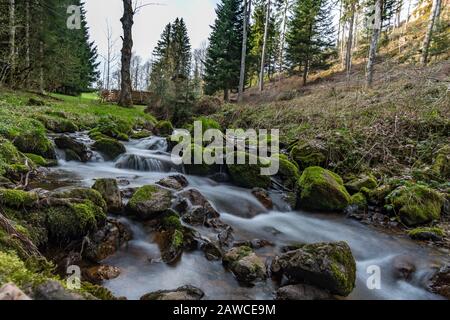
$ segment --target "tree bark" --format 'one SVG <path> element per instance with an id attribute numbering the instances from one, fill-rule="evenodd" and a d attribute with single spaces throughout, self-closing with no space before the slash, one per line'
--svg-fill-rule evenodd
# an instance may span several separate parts
<path id="1" fill-rule="evenodd" d="M 15 10 L 15 0 L 9 0 L 9 37 L 10 55 L 9 59 L 10 67 L 10 86 L 14 88 L 15 76 L 16 53 L 16 47 L 15 43 L 16 39 Z"/>
<path id="2" fill-rule="evenodd" d="M 26 0 L 25 15 L 25 64 L 27 71 L 26 82 L 27 88 L 29 84 L 29 71 L 31 67 L 30 58 L 30 0 Z"/>
<path id="3" fill-rule="evenodd" d="M 440 6 L 440 1 L 442 0 L 433 0 L 430 16 L 426 34 L 424 40 L 422 48 L 421 64 L 425 66 L 428 62 L 429 49 L 432 38 L 433 30 L 436 22 L 437 14 L 439 10 Z"/>
<path id="4" fill-rule="evenodd" d="M 124 35 L 123 36 L 123 44 L 121 52 L 121 88 L 119 100 L 119 105 L 123 107 L 133 107 L 132 94 L 132 88 L 130 68 L 131 68 L 131 60 L 133 44 L 132 33 L 132 29 L 134 22 L 134 11 L 132 5 L 132 0 L 123 0 L 124 10 L 123 16 L 121 20 Z"/>
<path id="5" fill-rule="evenodd" d="M 251 11 L 251 0 L 245 0 L 244 5 L 244 12 L 243 33 L 242 52 L 241 59 L 241 63 L 240 76 L 238 96 L 238 102 L 241 102 L 243 97 L 245 78 L 246 62 L 247 50 L 248 28 L 249 22 L 249 18 Z"/>
<path id="6" fill-rule="evenodd" d="M 285 0 L 285 6 L 283 14 L 283 25 L 281 38 L 280 45 L 280 53 L 279 66 L 280 80 L 281 78 L 281 74 L 283 71 L 283 66 L 284 60 L 283 62 L 284 56 L 284 51 L 286 34 L 287 22 L 287 15 L 289 7 L 289 0 Z"/>
<path id="7" fill-rule="evenodd" d="M 263 42 L 263 45 L 261 57 L 261 65 L 260 69 L 259 86 L 259 90 L 261 93 L 264 89 L 264 78 L 265 58 L 267 45 L 268 29 L 269 29 L 270 15 L 271 0 L 268 0 L 266 13 L 265 26 Z"/>
<path id="8" fill-rule="evenodd" d="M 368 87 L 371 87 L 373 82 L 373 72 L 376 56 L 378 45 L 379 38 L 381 30 L 382 18 L 382 10 L 383 0 L 376 0 L 375 7 L 375 13 L 373 29 L 371 42 L 369 52 L 368 62 L 367 66 L 366 83 Z"/>
<path id="9" fill-rule="evenodd" d="M 351 15 L 349 21 L 349 36 L 348 36 L 346 52 L 345 65 L 346 70 L 347 78 L 349 78 L 351 70 L 352 64 L 352 55 L 354 31 L 355 16 L 356 4 L 352 2 L 351 7 Z"/>

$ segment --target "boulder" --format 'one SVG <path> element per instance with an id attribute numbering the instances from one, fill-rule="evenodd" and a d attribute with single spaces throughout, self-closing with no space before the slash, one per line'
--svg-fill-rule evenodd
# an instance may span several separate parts
<path id="1" fill-rule="evenodd" d="M 442 296 L 448 299 L 450 299 L 450 265 L 446 265 L 441 268 L 431 279 L 429 283 L 429 289 L 433 292 Z"/>
<path id="2" fill-rule="evenodd" d="M 375 177 L 370 174 L 365 174 L 351 180 L 345 184 L 346 189 L 352 194 L 354 194 L 360 192 L 362 188 L 367 188 L 368 190 L 372 190 L 376 188 L 378 184 L 378 183 Z"/>
<path id="3" fill-rule="evenodd" d="M 298 164 L 294 162 L 291 162 L 287 156 L 283 154 L 276 155 L 279 162 L 279 170 L 277 175 L 285 187 L 291 190 L 295 189 L 297 182 L 301 175 L 300 173 Z"/>
<path id="4" fill-rule="evenodd" d="M 304 209 L 318 211 L 342 211 L 347 207 L 350 201 L 350 196 L 344 186 L 342 178 L 330 171 L 319 167 L 308 167 L 303 173 L 298 182 L 299 192 L 299 206 Z"/>
<path id="5" fill-rule="evenodd" d="M 287 252 L 278 257 L 274 263 L 277 264 L 271 268 L 274 270 L 279 271 L 288 278 L 291 283 L 307 283 L 329 291 L 330 293 L 342 296 L 348 296 L 353 290 L 355 286 L 356 276 L 356 262 L 348 245 L 344 242 L 337 242 L 335 243 L 320 243 L 304 245 L 300 245 L 299 249 Z"/>
<path id="6" fill-rule="evenodd" d="M 92 188 L 100 193 L 105 201 L 106 201 L 107 207 L 108 212 L 115 213 L 120 213 L 122 210 L 122 196 L 118 186 L 117 179 L 98 179 L 95 183 Z"/>
<path id="7" fill-rule="evenodd" d="M 107 205 L 101 194 L 97 191 L 93 189 L 89 188 L 83 188 L 79 187 L 81 188 L 76 188 L 57 190 L 49 194 L 51 198 L 66 199 L 71 199 L 88 200 L 105 211 L 107 210 Z"/>
<path id="8" fill-rule="evenodd" d="M 425 227 L 421 228 L 418 228 L 408 231 L 408 235 L 414 240 L 431 241 L 442 241 L 442 240 L 445 236 L 445 232 L 443 229 L 436 227 Z"/>
<path id="9" fill-rule="evenodd" d="M 62 286 L 60 282 L 49 280 L 37 286 L 33 291 L 31 295 L 34 300 L 52 300 L 50 301 L 59 300 L 86 300 L 84 297 L 76 293 L 70 291 L 66 289 Z"/>
<path id="10" fill-rule="evenodd" d="M 252 191 L 252 193 L 265 208 L 271 210 L 269 209 L 273 209 L 273 202 L 269 194 L 266 190 L 259 188 L 254 188 Z"/>
<path id="11" fill-rule="evenodd" d="M 276 300 L 288 300 L 292 301 L 301 300 L 334 300 L 334 298 L 331 294 L 324 290 L 305 284 L 298 284 L 296 285 L 290 285 L 279 288 L 276 292 Z"/>
<path id="12" fill-rule="evenodd" d="M 27 207 L 29 208 L 34 206 L 38 200 L 38 195 L 34 192 L 27 192 L 19 190 L 7 189 L 0 189 L 0 205 L 7 207 L 19 209 Z"/>
<path id="13" fill-rule="evenodd" d="M 271 185 L 271 177 L 267 175 L 261 175 L 261 168 L 270 166 L 269 164 L 259 158 L 253 159 L 256 157 L 250 154 L 241 152 L 238 152 L 234 155 L 241 156 L 245 159 L 245 164 L 238 164 L 236 160 L 234 164 L 227 164 L 228 170 L 232 181 L 237 185 L 244 188 L 259 188 L 268 189 Z M 256 164 L 250 164 L 250 162 L 256 162 Z"/>
<path id="14" fill-rule="evenodd" d="M 109 280 L 117 278 L 120 274 L 121 272 L 120 268 L 115 267 L 106 265 L 101 265 L 97 266 L 91 267 L 85 271 L 85 275 L 87 279 L 91 282 L 96 283 L 100 283 L 105 280 Z"/>
<path id="15" fill-rule="evenodd" d="M 434 220 L 440 220 L 441 212 L 444 202 L 444 197 L 436 191 L 426 186 L 417 184 L 408 185 L 402 186 L 394 190 L 386 199 L 387 204 L 392 206 L 396 213 L 404 224 L 408 226 L 413 226 L 428 223 Z"/>
<path id="16" fill-rule="evenodd" d="M 140 188 L 134 193 L 132 197 L 128 203 L 127 208 L 133 213 L 135 217 L 141 220 L 150 220 L 155 218 L 170 209 L 172 202 L 172 193 L 168 190 L 156 185 L 148 185 Z"/>
<path id="17" fill-rule="evenodd" d="M 66 135 L 63 135 L 58 137 L 54 140 L 57 147 L 66 151 L 66 161 L 76 160 L 80 160 L 81 162 L 85 162 L 89 161 L 92 156 L 92 154 L 84 144 Z"/>
<path id="18" fill-rule="evenodd" d="M 30 300 L 32 299 L 23 292 L 23 291 L 13 284 L 12 283 L 8 283 L 0 287 L 0 301 L 17 301 Z"/>
<path id="19" fill-rule="evenodd" d="M 189 183 L 188 182 L 186 178 L 182 175 L 173 175 L 168 177 L 167 177 L 157 182 L 157 184 L 167 188 L 179 191 L 187 187 Z"/>
<path id="20" fill-rule="evenodd" d="M 107 138 L 102 138 L 98 140 L 92 145 L 93 149 L 98 151 L 104 155 L 107 161 L 108 160 L 113 160 L 115 159 L 122 154 L 126 152 L 126 149 L 124 145 L 120 142 L 116 140 Z"/>
<path id="21" fill-rule="evenodd" d="M 252 250 L 251 248 L 244 246 L 240 247 L 235 247 L 226 252 L 222 260 L 224 265 L 232 271 L 236 278 L 240 281 L 246 283 L 252 283 L 259 280 L 264 280 L 267 276 L 267 272 L 265 264 L 262 259 L 257 256 Z"/>
<path id="22" fill-rule="evenodd" d="M 108 220 L 104 227 L 98 230 L 92 235 L 89 238 L 84 254 L 87 258 L 95 262 L 99 262 L 114 254 L 123 244 L 132 239 L 132 233 L 127 227 L 117 220 L 113 219 L 108 219 Z"/>
<path id="23" fill-rule="evenodd" d="M 24 153 L 30 153 L 34 154 L 39 155 L 47 159 L 56 159 L 56 152 L 53 144 L 47 137 L 44 130 L 35 129 L 35 130 L 25 131 L 19 134 L 14 140 L 14 144 L 17 148 L 19 150 Z"/>
<path id="24" fill-rule="evenodd" d="M 166 137 L 172 135 L 174 128 L 171 122 L 166 120 L 162 120 L 157 123 L 154 129 L 155 134 L 160 135 L 158 136 Z"/>
<path id="25" fill-rule="evenodd" d="M 393 275 L 398 279 L 404 280 L 408 281 L 411 280 L 413 274 L 416 270 L 416 266 L 412 257 L 407 255 L 400 255 L 396 257 L 395 257 L 393 261 Z"/>
<path id="26" fill-rule="evenodd" d="M 186 285 L 178 288 L 174 290 L 162 290 L 150 293 L 145 295 L 140 298 L 140 300 L 164 300 L 175 301 L 179 300 L 184 301 L 189 300 L 193 301 L 194 300 L 200 300 L 205 296 L 204 292 L 200 289 L 196 287 L 190 285 Z"/>
<path id="27" fill-rule="evenodd" d="M 180 192 L 178 196 L 182 201 L 186 202 L 185 208 L 182 213 L 182 217 L 185 222 L 195 225 L 201 225 L 209 220 L 214 219 L 220 217 L 220 214 L 215 210 L 211 204 L 198 190 L 194 189 L 191 189 Z"/>
<path id="28" fill-rule="evenodd" d="M 444 180 L 449 180 L 450 178 L 450 145 L 447 145 L 440 149 L 437 153 L 437 155 L 433 164 L 432 169 L 434 172 Z"/>
<path id="29" fill-rule="evenodd" d="M 307 142 L 300 142 L 292 148 L 290 155 L 293 160 L 297 162 L 301 170 L 314 166 L 321 166 L 325 165 L 327 158 L 327 150 L 325 145 L 322 141 L 318 140 L 311 140 Z"/>

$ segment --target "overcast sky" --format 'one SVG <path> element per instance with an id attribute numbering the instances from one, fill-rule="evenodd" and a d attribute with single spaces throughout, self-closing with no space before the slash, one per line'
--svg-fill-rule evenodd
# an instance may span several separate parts
<path id="1" fill-rule="evenodd" d="M 143 8 L 135 18 L 135 24 L 133 29 L 134 45 L 133 51 L 147 60 L 150 56 L 166 24 L 173 21 L 177 17 L 183 17 L 187 25 L 193 49 L 200 47 L 201 43 L 207 40 L 211 30 L 209 26 L 213 24 L 215 17 L 215 9 L 216 5 L 219 0 L 142 0 L 142 3 L 158 3 L 162 5 L 150 6 Z M 108 21 L 112 29 L 114 37 L 118 39 L 116 46 L 117 53 L 120 49 L 121 45 L 120 37 L 122 34 L 120 19 L 123 13 L 123 7 L 122 0 L 85 0 L 85 6 L 91 39 L 95 41 L 100 55 L 106 55 L 107 50 L 106 31 Z"/>

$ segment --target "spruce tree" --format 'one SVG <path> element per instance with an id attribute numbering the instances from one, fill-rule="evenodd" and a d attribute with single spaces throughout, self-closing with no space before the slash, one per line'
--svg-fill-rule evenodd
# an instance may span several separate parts
<path id="1" fill-rule="evenodd" d="M 213 26 L 211 35 L 209 39 L 210 43 L 207 54 L 205 66 L 205 92 L 208 94 L 213 94 L 221 89 L 224 93 L 224 100 L 228 102 L 230 90 L 237 90 L 239 84 L 243 31 L 243 26 L 244 12 L 241 0 L 222 0 L 216 10 L 217 17 Z"/>

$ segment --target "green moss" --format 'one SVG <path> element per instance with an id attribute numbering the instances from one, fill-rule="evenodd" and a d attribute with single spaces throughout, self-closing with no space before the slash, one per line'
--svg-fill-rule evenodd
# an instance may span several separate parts
<path id="1" fill-rule="evenodd" d="M 0 203 L 5 206 L 16 208 L 30 207 L 34 205 L 38 199 L 38 197 L 36 193 L 21 191 L 22 190 L 0 189 Z"/>
<path id="2" fill-rule="evenodd" d="M 183 232 L 179 230 L 175 230 L 172 236 L 172 247 L 176 249 L 179 249 L 183 247 L 184 240 L 184 236 Z"/>
<path id="3" fill-rule="evenodd" d="M 162 120 L 164 121 L 160 121 L 156 124 L 155 128 L 157 132 L 160 136 L 169 136 L 173 134 L 174 128 L 171 122 L 166 120 Z"/>
<path id="4" fill-rule="evenodd" d="M 26 154 L 25 154 L 32 162 L 38 166 L 40 166 L 45 167 L 50 165 L 50 163 L 45 159 L 41 156 L 29 153 L 28 153 Z"/>
<path id="5" fill-rule="evenodd" d="M 87 282 L 82 282 L 81 284 L 81 288 L 80 292 L 82 295 L 87 294 L 91 295 L 98 299 L 107 301 L 116 300 L 118 299 L 107 289 L 101 286 L 97 285 Z"/>
<path id="6" fill-rule="evenodd" d="M 100 152 L 109 160 L 113 160 L 115 159 L 122 154 L 126 152 L 126 149 L 124 145 L 118 141 L 113 139 L 109 139 L 101 138 L 94 143 L 92 147 L 96 150 Z"/>
<path id="7" fill-rule="evenodd" d="M 342 178 L 336 174 L 320 167 L 310 167 L 305 170 L 298 182 L 300 203 L 301 207 L 309 210 L 326 211 L 340 211 L 346 208 L 350 201 L 350 196 L 344 187 Z"/>
<path id="8" fill-rule="evenodd" d="M 53 145 L 51 141 L 46 137 L 45 133 L 38 130 L 30 131 L 23 132 L 18 136 L 14 140 L 14 145 L 22 152 L 27 153 L 31 153 L 39 155 L 45 158 L 52 159 L 56 159 L 56 153 Z"/>
<path id="9" fill-rule="evenodd" d="M 182 228 L 182 226 L 179 215 L 173 212 L 174 213 L 171 213 L 167 216 L 163 218 L 162 224 L 164 228 L 170 230 L 174 229 L 177 230 L 181 230 Z"/>
<path id="10" fill-rule="evenodd" d="M 231 263 L 231 264 L 242 259 L 243 258 L 248 256 L 252 254 L 254 252 L 253 251 L 250 247 L 246 246 L 242 246 L 238 247 L 235 247 L 228 251 L 226 255 L 222 258 L 225 263 Z"/>
<path id="11" fill-rule="evenodd" d="M 154 193 L 159 191 L 158 187 L 154 185 L 147 185 L 138 189 L 133 195 L 129 202 L 129 206 L 134 209 L 136 209 L 137 205 L 141 202 L 143 202 L 152 199 L 152 197 Z"/>
<path id="12" fill-rule="evenodd" d="M 416 239 L 420 239 L 424 238 L 428 235 L 436 236 L 441 238 L 445 236 L 445 233 L 443 229 L 436 227 L 424 227 L 420 228 L 416 228 L 412 230 L 408 231 L 408 234 L 411 238 Z"/>
<path id="13" fill-rule="evenodd" d="M 153 135 L 152 132 L 151 132 L 147 130 L 140 130 L 142 131 L 134 132 L 130 137 L 133 139 L 138 139 L 136 140 L 147 138 L 152 136 Z"/>
<path id="14" fill-rule="evenodd" d="M 48 116 L 44 115 L 41 115 L 36 118 L 43 123 L 47 130 L 57 133 L 71 133 L 75 132 L 79 130 L 78 126 L 73 122 L 67 119 L 59 117 Z"/>
<path id="15" fill-rule="evenodd" d="M 345 186 L 349 192 L 354 193 L 360 192 L 361 189 L 364 188 L 371 190 L 375 189 L 377 187 L 378 183 L 376 179 L 373 175 L 369 174 L 365 174 L 352 180 L 345 184 Z"/>
<path id="16" fill-rule="evenodd" d="M 44 275 L 40 274 L 29 269 L 26 265 L 15 253 L 11 252 L 4 252 L 0 251 L 0 287 L 7 283 L 13 283 L 22 289 L 29 287 L 33 287 L 40 284 L 44 282 L 49 279 Z"/>
<path id="17" fill-rule="evenodd" d="M 94 129 L 98 132 L 109 137 L 120 140 L 127 141 L 129 140 L 128 135 L 132 134 L 132 130 L 133 126 L 129 121 L 112 116 L 108 116 L 106 117 L 102 117 L 99 121 L 97 127 Z"/>
<path id="18" fill-rule="evenodd" d="M 236 163 L 227 165 L 232 181 L 237 185 L 246 188 L 253 188 L 257 187 L 266 189 L 270 187 L 271 183 L 271 177 L 266 175 L 261 175 L 261 168 L 269 166 L 269 163 L 263 162 L 262 158 L 257 158 L 256 161 L 259 164 L 249 164 L 251 159 L 256 157 L 250 154 L 242 152 L 236 152 L 234 156 L 242 156 L 245 160 L 245 164 L 237 164 L 237 161 L 233 161 Z"/>
<path id="19" fill-rule="evenodd" d="M 310 141 L 306 143 L 299 143 L 293 147 L 290 154 L 291 158 L 298 163 L 299 167 L 303 170 L 309 167 L 314 166 L 321 166 L 325 164 L 327 158 L 325 154 L 325 151 L 320 148 Z"/>
<path id="20" fill-rule="evenodd" d="M 278 154 L 273 157 L 277 157 L 279 161 L 279 168 L 278 175 L 282 180 L 284 185 L 290 189 L 294 189 L 298 180 L 301 176 L 298 165 L 297 163 L 291 162 L 287 156 L 282 154 Z"/>
<path id="21" fill-rule="evenodd" d="M 450 145 L 447 145 L 439 150 L 435 159 L 432 169 L 435 173 L 441 177 L 441 178 L 449 180 L 450 178 Z"/>
<path id="22" fill-rule="evenodd" d="M 358 193 L 357 193 L 352 196 L 351 195 L 350 203 L 348 204 L 355 206 L 356 206 L 361 209 L 367 207 L 367 200 L 364 194 L 360 192 Z"/>
<path id="23" fill-rule="evenodd" d="M 221 130 L 221 127 L 219 123 L 213 119 L 204 117 L 200 117 L 195 120 L 198 121 L 202 123 L 202 133 L 204 134 L 207 130 L 212 129 Z"/>
<path id="24" fill-rule="evenodd" d="M 24 166 L 26 161 L 26 159 L 9 140 L 4 139 L 0 138 L 0 175 L 4 175 L 10 172 L 16 172 L 17 169 L 23 169 L 23 167 L 18 167 L 19 165 Z"/>
<path id="25" fill-rule="evenodd" d="M 97 190 L 89 188 L 75 188 L 69 190 L 52 194 L 53 197 L 60 198 L 72 198 L 77 199 L 88 200 L 92 202 L 92 203 L 106 211 L 107 205 L 101 194 Z"/>
<path id="26" fill-rule="evenodd" d="M 410 184 L 408 185 L 402 186 L 394 190 L 386 199 L 386 203 L 392 206 L 396 213 L 398 215 L 402 222 L 409 226 L 413 226 L 430 222 L 434 220 L 439 220 L 444 200 L 443 196 L 436 191 L 423 185 L 415 184 Z"/>
<path id="27" fill-rule="evenodd" d="M 99 224 L 103 224 L 106 219 L 106 215 L 102 208 L 99 207 L 87 200 L 82 203 L 72 203 L 66 206 L 52 207 L 46 210 L 47 222 L 47 226 L 50 238 L 60 243 L 65 243 L 71 240 L 79 240 L 91 232 L 96 231 Z"/>

